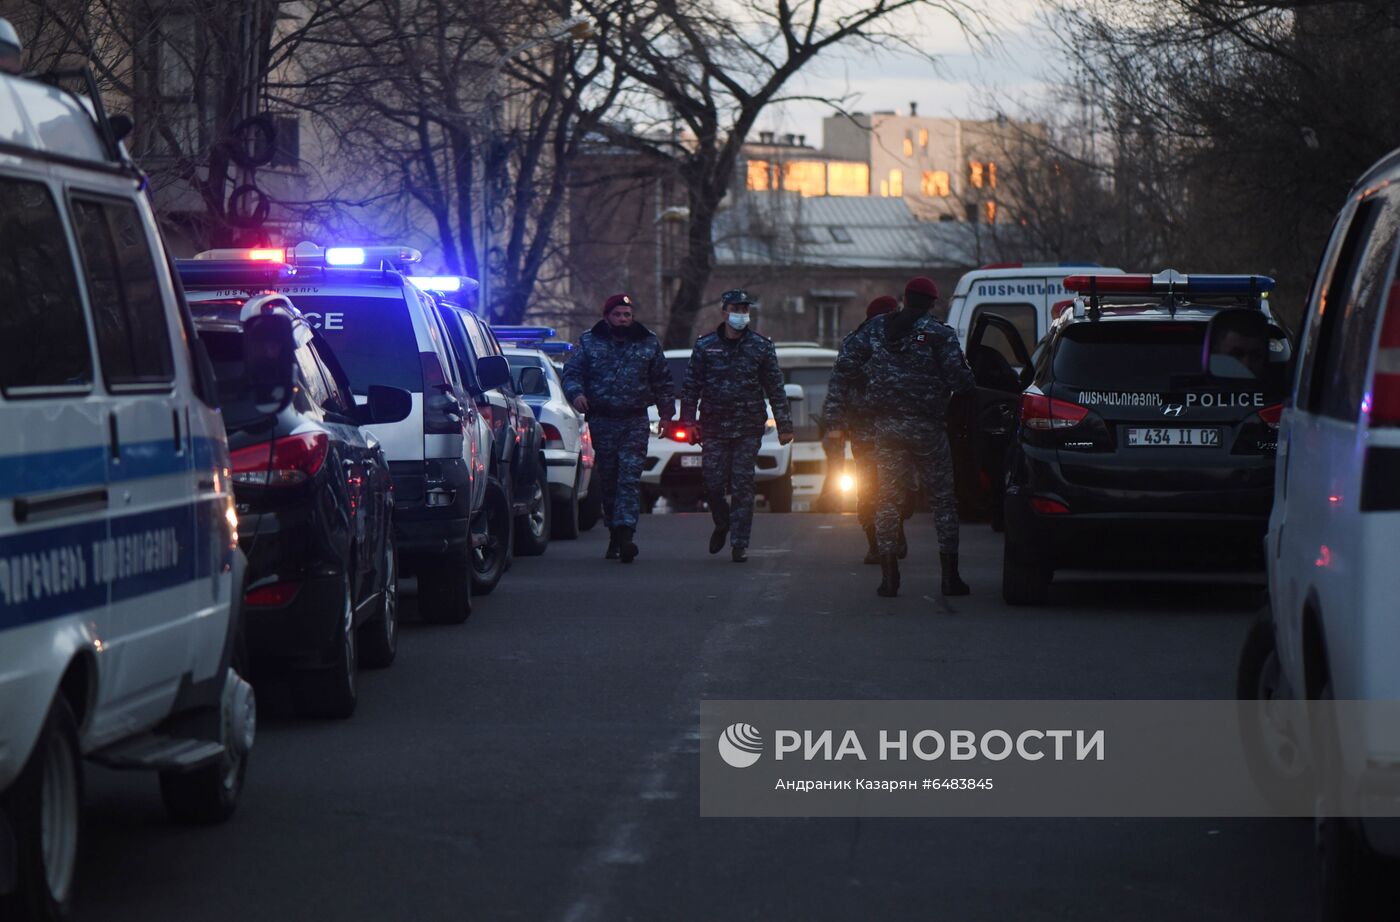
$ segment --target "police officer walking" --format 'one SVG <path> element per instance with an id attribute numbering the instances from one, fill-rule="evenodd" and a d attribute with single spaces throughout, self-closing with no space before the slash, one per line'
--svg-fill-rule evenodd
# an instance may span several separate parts
<path id="1" fill-rule="evenodd" d="M 865 405 L 873 410 L 880 499 L 875 521 L 882 580 L 876 592 L 885 598 L 897 595 L 900 583 L 897 550 L 900 500 L 915 471 L 932 494 L 942 570 L 941 591 L 944 596 L 966 595 L 970 590 L 958 573 L 959 526 L 950 448 L 944 420 L 950 396 L 976 387 L 954 330 L 930 314 L 938 298 L 937 286 L 930 279 L 919 277 L 906 284 L 903 310 L 874 318 L 863 341 L 854 341 L 836 369 L 841 382 L 864 382 Z"/>
<path id="2" fill-rule="evenodd" d="M 626 293 L 610 296 L 603 305 L 603 319 L 582 335 L 576 353 L 564 369 L 563 380 L 566 396 L 579 411 L 586 413 L 595 451 L 594 485 L 601 490 L 604 518 L 611 535 L 606 557 L 631 564 L 639 552 L 634 540 L 640 512 L 640 477 L 644 465 L 649 433 L 647 406 L 656 405 L 662 421 L 670 420 L 674 413 L 674 385 L 658 338 L 634 318 L 634 302 Z"/>
<path id="3" fill-rule="evenodd" d="M 729 537 L 733 562 L 745 563 L 752 524 L 754 497 L 754 466 L 769 414 L 764 409 L 765 397 L 770 405 L 782 445 L 793 441 L 794 429 L 773 342 L 749 328 L 751 298 L 742 290 L 729 290 L 721 296 L 722 323 L 716 331 L 699 337 L 693 349 L 681 395 L 681 418 L 686 425 L 695 427 L 703 444 L 702 469 L 705 493 L 715 525 L 709 544 L 710 554 L 718 553 Z"/>
<path id="4" fill-rule="evenodd" d="M 867 538 L 868 546 L 864 564 L 879 564 L 875 523 L 879 486 L 875 447 L 875 432 L 872 411 L 864 403 L 863 382 L 838 373 L 842 359 L 854 349 L 868 349 L 869 332 L 873 318 L 898 310 L 899 304 L 893 296 L 883 295 L 872 300 L 866 310 L 866 320 L 844 338 L 829 384 L 823 411 L 824 449 L 828 461 L 825 488 L 835 477 L 836 464 L 844 457 L 844 441 L 849 438 L 855 465 L 857 486 L 857 518 Z M 903 558 L 907 551 L 901 519 L 897 543 L 897 556 Z M 902 518 L 907 518 L 910 512 L 907 489 L 906 500 L 901 503 Z"/>

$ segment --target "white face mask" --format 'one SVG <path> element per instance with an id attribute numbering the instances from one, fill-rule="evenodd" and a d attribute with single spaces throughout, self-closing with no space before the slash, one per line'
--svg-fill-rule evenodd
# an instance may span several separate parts
<path id="1" fill-rule="evenodd" d="M 727 322 L 730 327 L 738 331 L 742 331 L 747 327 L 750 318 L 748 313 L 732 313 L 728 313 Z"/>

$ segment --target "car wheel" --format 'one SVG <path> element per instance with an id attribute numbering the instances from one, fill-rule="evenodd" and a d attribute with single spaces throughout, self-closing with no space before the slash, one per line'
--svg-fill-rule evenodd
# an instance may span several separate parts
<path id="1" fill-rule="evenodd" d="M 487 595 L 496 588 L 507 566 L 507 556 L 512 546 L 513 517 L 509 497 L 499 481 L 493 480 L 488 487 L 486 499 L 475 523 L 472 553 L 472 591 L 478 595 Z"/>
<path id="2" fill-rule="evenodd" d="M 793 501 L 793 484 L 790 473 L 779 480 L 771 482 L 765 490 L 765 494 L 770 512 L 781 513 L 791 513 Z"/>
<path id="3" fill-rule="evenodd" d="M 1249 772 L 1263 795 L 1283 812 L 1291 812 L 1300 804 L 1306 804 L 1312 787 L 1312 777 L 1306 753 L 1298 743 L 1294 722 L 1289 712 L 1291 697 L 1284 686 L 1271 622 L 1266 609 L 1251 625 L 1242 649 L 1237 672 L 1237 699 L 1240 703 L 1240 733 Z"/>
<path id="4" fill-rule="evenodd" d="M 1385 898 L 1384 880 L 1393 877 L 1394 867 L 1367 846 L 1353 818 L 1325 815 L 1340 806 L 1340 787 L 1343 771 L 1340 767 L 1340 740 L 1337 733 L 1335 712 L 1327 706 L 1322 726 L 1326 728 L 1325 738 L 1319 741 L 1321 750 L 1318 757 L 1323 787 L 1317 838 L 1320 884 L 1319 915 L 1323 922 L 1342 922 L 1388 918 L 1393 915 L 1393 901 Z M 1330 680 L 1323 688 L 1319 696 L 1324 707 L 1334 699 Z"/>
<path id="5" fill-rule="evenodd" d="M 551 536 L 551 519 L 552 505 L 549 498 L 547 485 L 541 464 L 539 471 L 528 486 L 525 513 L 516 519 L 514 526 L 514 552 L 521 556 L 540 556 L 546 552 Z"/>
<path id="6" fill-rule="evenodd" d="M 359 629 L 359 661 L 366 668 L 385 668 L 392 664 L 396 656 L 399 626 L 397 581 L 398 577 L 397 555 L 395 541 L 391 538 L 386 541 L 384 568 L 384 582 L 377 613 Z"/>
<path id="7" fill-rule="evenodd" d="M 418 567 L 419 611 L 426 622 L 437 624 L 461 624 L 472 614 L 473 556 L 470 552 L 459 551 L 423 561 Z"/>
<path id="8" fill-rule="evenodd" d="M 234 812 L 245 783 L 248 761 L 255 733 L 257 712 L 254 692 L 240 674 L 244 660 L 236 654 L 234 666 L 228 671 L 220 703 L 221 735 L 225 750 L 217 762 L 189 772 L 169 771 L 160 773 L 159 780 L 162 799 L 169 817 L 178 823 L 209 824 L 226 821 Z"/>
<path id="9" fill-rule="evenodd" d="M 16 848 L 16 890 L 0 899 L 0 917 L 39 920 L 59 920 L 67 918 L 72 900 L 81 826 L 82 772 L 77 723 L 68 701 L 61 695 L 54 700 L 33 751 L 21 772 L 0 803 L 11 822 Z"/>
<path id="10" fill-rule="evenodd" d="M 1048 593 L 1053 571 L 1043 561 L 1034 548 L 1018 540 L 1009 531 L 1006 535 L 1004 550 L 1002 596 L 1007 605 L 1019 606 L 1044 605 L 1048 600 Z"/>
<path id="11" fill-rule="evenodd" d="M 307 674 L 304 678 L 308 686 L 307 702 L 313 715 L 333 719 L 345 719 L 351 716 L 356 708 L 358 695 L 356 676 L 358 657 L 357 632 L 353 623 L 353 607 L 350 578 L 346 576 L 344 584 L 344 607 L 333 649 L 332 662 L 330 668 Z"/>
<path id="12" fill-rule="evenodd" d="M 580 502 L 578 497 L 580 472 L 576 470 L 574 481 L 569 495 L 562 500 L 552 500 L 551 519 L 551 538 L 558 540 L 567 540 L 576 539 L 580 532 Z"/>
<path id="13" fill-rule="evenodd" d="M 591 530 L 602 518 L 602 487 L 595 467 L 588 494 L 579 504 L 578 516 L 580 533 Z M 646 495 L 644 490 L 643 494 L 644 500 Z"/>

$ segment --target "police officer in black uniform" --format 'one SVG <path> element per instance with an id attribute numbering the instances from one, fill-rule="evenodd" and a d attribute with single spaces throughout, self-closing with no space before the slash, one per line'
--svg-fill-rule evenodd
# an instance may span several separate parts
<path id="1" fill-rule="evenodd" d="M 769 414 L 764 409 L 765 397 L 772 410 L 782 445 L 793 441 L 794 427 L 773 342 L 749 328 L 751 298 L 742 290 L 729 290 L 721 296 L 721 323 L 718 329 L 699 338 L 693 349 L 681 395 L 681 422 L 696 429 L 703 444 L 702 467 L 705 493 L 715 525 L 709 546 L 710 554 L 718 553 L 729 537 L 733 562 L 745 563 L 751 531 L 754 499 L 754 466 Z"/>

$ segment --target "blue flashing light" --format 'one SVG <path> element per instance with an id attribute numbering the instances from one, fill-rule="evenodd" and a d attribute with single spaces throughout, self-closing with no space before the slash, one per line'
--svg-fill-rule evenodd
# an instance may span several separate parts
<path id="1" fill-rule="evenodd" d="M 1276 282 L 1272 277 L 1257 275 L 1199 275 L 1193 274 L 1188 276 L 1183 290 L 1191 294 L 1220 294 L 1224 295 L 1239 294 L 1243 295 L 1264 293 L 1274 289 Z"/>
<path id="2" fill-rule="evenodd" d="M 498 339 L 519 342 L 534 341 L 554 338 L 557 334 L 555 328 L 541 327 L 501 325 L 493 325 L 492 329 Z"/>
<path id="3" fill-rule="evenodd" d="M 296 278 L 296 269 L 286 264 L 261 261 L 202 259 L 175 259 L 175 267 L 183 284 L 190 287 L 226 286 L 231 287 L 260 287 L 288 281 Z"/>
<path id="4" fill-rule="evenodd" d="M 360 247 L 329 247 L 324 252 L 324 262 L 330 266 L 360 266 L 366 263 L 366 254 L 364 249 Z"/>
<path id="5" fill-rule="evenodd" d="M 562 341 L 556 342 L 546 342 L 540 343 L 535 346 L 538 350 L 548 355 L 565 354 L 572 352 L 574 349 L 574 344 L 570 342 Z"/>
<path id="6" fill-rule="evenodd" d="M 411 276 L 407 279 L 420 290 L 441 293 L 457 293 L 464 287 L 464 280 L 457 276 Z M 469 284 L 472 280 L 466 280 Z"/>

